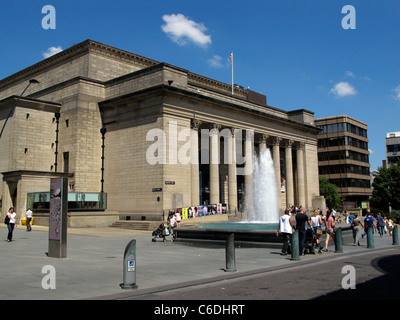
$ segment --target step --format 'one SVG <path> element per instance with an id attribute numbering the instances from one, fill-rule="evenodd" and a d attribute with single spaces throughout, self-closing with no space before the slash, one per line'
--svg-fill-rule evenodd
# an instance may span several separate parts
<path id="1" fill-rule="evenodd" d="M 125 221 L 121 220 L 112 224 L 111 227 L 134 230 L 151 231 L 152 231 L 157 228 L 160 223 L 160 222 L 139 221 Z"/>

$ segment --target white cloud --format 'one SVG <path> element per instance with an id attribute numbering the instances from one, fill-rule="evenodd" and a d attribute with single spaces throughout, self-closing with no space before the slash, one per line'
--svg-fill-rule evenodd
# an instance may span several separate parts
<path id="1" fill-rule="evenodd" d="M 340 98 L 342 97 L 349 96 L 357 94 L 357 92 L 353 86 L 347 82 L 340 82 L 336 84 L 335 85 L 332 89 L 331 89 L 329 93 L 333 93 L 336 96 Z"/>
<path id="2" fill-rule="evenodd" d="M 169 15 L 163 15 L 162 19 L 167 23 L 162 25 L 162 29 L 170 38 L 173 41 L 179 45 L 186 45 L 189 40 L 200 46 L 206 46 L 211 43 L 211 36 L 205 34 L 206 28 L 203 23 L 198 23 L 194 21 L 189 19 L 181 14 L 173 14 Z"/>
<path id="3" fill-rule="evenodd" d="M 395 93 L 395 99 L 400 101 L 400 85 L 398 86 L 393 90 Z"/>
<path id="4" fill-rule="evenodd" d="M 345 76 L 348 77 L 355 78 L 355 76 L 353 72 L 351 71 L 346 71 Z"/>
<path id="5" fill-rule="evenodd" d="M 44 59 L 48 58 L 64 50 L 60 46 L 54 47 L 55 46 L 48 48 L 47 51 L 43 52 L 42 55 Z"/>
<path id="6" fill-rule="evenodd" d="M 222 61 L 222 57 L 217 55 L 214 55 L 212 58 L 207 60 L 208 64 L 212 67 L 216 68 L 220 68 L 223 67 Z"/>

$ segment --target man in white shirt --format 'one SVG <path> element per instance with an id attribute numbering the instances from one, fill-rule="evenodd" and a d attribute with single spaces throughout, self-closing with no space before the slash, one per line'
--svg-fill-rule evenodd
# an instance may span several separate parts
<path id="1" fill-rule="evenodd" d="M 290 215 L 290 211 L 289 210 L 285 210 L 285 214 L 282 216 L 280 218 L 276 235 L 277 237 L 281 233 L 283 237 L 283 244 L 282 248 L 281 255 L 287 255 L 291 248 L 290 247 L 291 237 L 293 232 L 294 226 Z"/>
<path id="2" fill-rule="evenodd" d="M 26 223 L 27 231 L 31 231 L 32 230 L 31 226 L 31 222 L 33 213 L 29 207 L 28 210 L 26 212 Z"/>

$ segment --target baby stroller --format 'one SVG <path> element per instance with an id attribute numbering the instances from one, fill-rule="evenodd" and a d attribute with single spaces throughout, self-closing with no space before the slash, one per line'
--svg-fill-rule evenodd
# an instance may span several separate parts
<path id="1" fill-rule="evenodd" d="M 306 238 L 304 246 L 304 253 L 312 254 L 316 254 L 316 253 L 315 249 L 318 248 L 318 244 L 317 242 L 316 235 L 312 228 L 307 228 L 306 231 Z"/>
<path id="2" fill-rule="evenodd" d="M 160 238 L 162 238 L 164 243 L 165 242 L 167 241 L 166 238 L 167 236 L 171 236 L 171 241 L 174 241 L 176 236 L 176 234 L 172 231 L 171 233 L 171 228 L 166 224 L 165 223 L 161 223 L 157 229 L 152 233 L 153 239 L 152 237 L 152 242 L 156 242 L 157 240 L 155 239 Z"/>

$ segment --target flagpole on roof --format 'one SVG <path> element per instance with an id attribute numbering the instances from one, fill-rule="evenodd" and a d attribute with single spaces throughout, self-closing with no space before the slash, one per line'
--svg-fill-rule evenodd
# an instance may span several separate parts
<path id="1" fill-rule="evenodd" d="M 234 95 L 234 69 L 233 54 L 233 50 L 232 52 L 229 59 L 232 65 L 232 95 Z"/>

